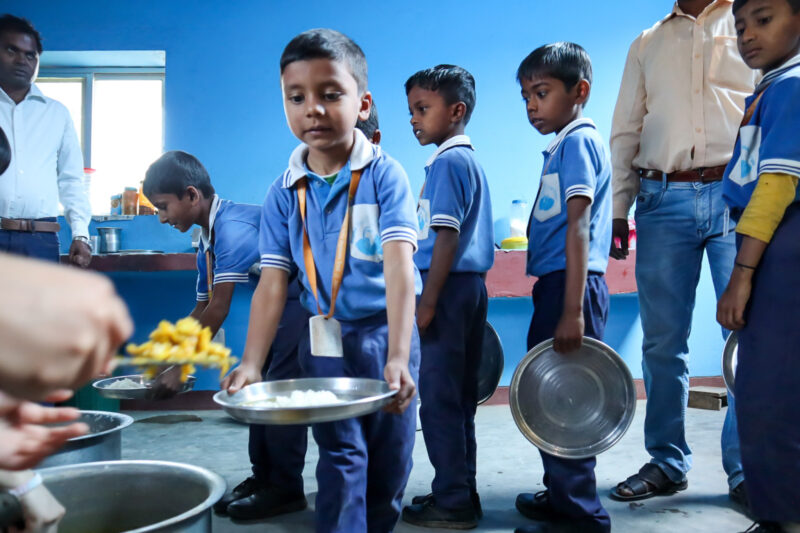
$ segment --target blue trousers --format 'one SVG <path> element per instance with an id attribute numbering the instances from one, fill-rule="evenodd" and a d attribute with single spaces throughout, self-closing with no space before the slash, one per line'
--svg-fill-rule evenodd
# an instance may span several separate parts
<path id="1" fill-rule="evenodd" d="M 545 474 L 543 481 L 548 491 L 550 503 L 556 511 L 584 525 L 583 530 L 593 532 L 610 532 L 610 519 L 598 496 L 594 471 L 597 458 L 569 459 L 555 457 L 540 450 Z M 563 311 L 566 271 L 558 271 L 540 277 L 534 285 L 532 293 L 534 310 L 527 338 L 528 349 L 553 337 Z M 588 273 L 583 305 L 585 328 L 585 336 L 602 340 L 608 315 L 609 305 L 608 287 L 602 274 Z"/>
<path id="2" fill-rule="evenodd" d="M 2 251 L 22 256 L 55 262 L 59 262 L 59 241 L 57 233 L 43 232 L 27 232 L 0 230 L 0 251 Z M 39 220 L 55 222 L 56 218 L 44 218 Z"/>
<path id="3" fill-rule="evenodd" d="M 704 252 L 708 258 L 717 299 L 726 287 L 732 270 L 736 252 L 733 232 L 723 237 L 724 204 L 721 192 L 721 183 L 671 183 L 643 179 L 637 200 L 636 217 L 638 244 L 636 263 L 636 275 L 643 333 L 643 374 L 647 397 L 645 428 L 645 444 L 654 464 L 660 467 L 673 482 L 683 481 L 692 464 L 692 454 L 685 435 L 685 418 L 688 400 L 689 376 L 689 357 L 688 340 L 691 328 L 696 289 L 700 276 Z M 722 460 L 730 488 L 736 487 L 743 479 L 736 421 L 734 398 L 729 394 L 729 404 L 721 436 Z M 708 354 L 716 360 L 719 354 Z M 728 332 L 723 329 L 721 333 L 725 338 Z"/>
<path id="4" fill-rule="evenodd" d="M 276 426 L 251 425 L 249 435 L 249 454 L 254 476 L 261 482 L 291 494 L 303 494 L 303 471 L 307 446 L 307 426 L 300 425 Z M 296 298 L 289 298 L 287 302 L 272 346 L 262 373 L 265 380 L 293 379 L 302 377 L 298 352 L 300 340 L 303 333 L 307 334 L 308 313 Z"/>
<path id="5" fill-rule="evenodd" d="M 435 317 L 421 339 L 421 356 L 419 386 L 421 404 L 420 419 L 429 459 L 435 470 L 432 488 L 437 504 L 444 508 L 457 509 L 472 505 L 471 494 L 476 492 L 476 460 L 475 415 L 478 397 L 478 374 L 488 302 L 485 284 L 479 273 L 450 273 L 438 300 Z M 423 275 L 423 284 L 427 279 L 426 271 Z"/>
<path id="6" fill-rule="evenodd" d="M 739 332 L 738 364 L 735 379 L 735 390 L 745 482 L 752 511 L 758 520 L 780 522 L 800 522 L 800 408 L 800 329 L 798 325 L 798 296 L 800 292 L 800 206 L 796 203 L 788 208 L 755 273 L 745 325 Z"/>
<path id="7" fill-rule="evenodd" d="M 312 432 L 319 449 L 319 459 L 316 474 L 319 490 L 316 499 L 316 532 L 358 533 L 363 532 L 380 533 L 393 531 L 400 514 L 402 497 L 411 469 L 416 427 L 416 409 L 409 408 L 400 416 L 379 411 L 367 416 L 313 425 Z M 388 347 L 388 326 L 385 312 L 365 319 L 341 322 L 344 358 L 317 357 L 310 355 L 308 332 L 307 327 L 300 343 L 301 366 L 308 377 L 358 377 L 383 379 Z M 409 368 L 415 383 L 418 377 L 420 356 L 419 338 L 415 327 L 411 341 Z"/>

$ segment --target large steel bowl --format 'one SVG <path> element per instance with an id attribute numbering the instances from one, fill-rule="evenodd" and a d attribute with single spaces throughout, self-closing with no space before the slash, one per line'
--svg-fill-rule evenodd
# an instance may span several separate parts
<path id="1" fill-rule="evenodd" d="M 233 395 L 224 390 L 216 393 L 213 398 L 230 416 L 245 423 L 256 424 L 289 425 L 296 424 L 312 424 L 362 416 L 375 412 L 391 402 L 397 390 L 390 390 L 388 384 L 382 380 L 362 378 L 333 377 L 329 378 L 308 378 L 260 382 L 250 385 Z M 310 407 L 266 407 L 247 405 L 255 402 L 277 396 L 287 396 L 296 390 L 331 391 L 344 402 L 334 404 Z"/>
<path id="2" fill-rule="evenodd" d="M 510 406 L 515 423 L 527 439 L 543 451 L 556 456 L 576 459 L 594 456 L 613 446 L 626 432 L 632 421 L 636 404 L 636 393 L 631 373 L 619 355 L 602 342 L 584 336 L 582 348 L 565 356 L 554 351 L 552 339 L 535 346 L 523 359 L 515 371 L 510 388 Z"/>
<path id="3" fill-rule="evenodd" d="M 54 454 L 45 459 L 38 467 L 42 468 L 92 462 L 117 460 L 121 458 L 121 430 L 127 427 L 133 423 L 133 418 L 125 414 L 102 411 L 81 411 L 79 419 L 75 422 L 83 422 L 89 426 L 89 432 L 85 435 L 71 439 L 60 449 Z"/>
<path id="4" fill-rule="evenodd" d="M 66 509 L 66 514 L 59 526 L 58 533 L 121 533 L 166 532 L 211 533 L 211 506 L 221 498 L 226 488 L 225 481 L 217 474 L 197 466 L 161 461 L 109 461 L 48 468 L 40 471 L 47 487 Z"/>
<path id="5" fill-rule="evenodd" d="M 735 374 L 738 363 L 738 334 L 734 331 L 729 334 L 724 347 L 722 359 L 722 373 L 724 381 L 731 395 L 733 395 L 734 388 Z"/>

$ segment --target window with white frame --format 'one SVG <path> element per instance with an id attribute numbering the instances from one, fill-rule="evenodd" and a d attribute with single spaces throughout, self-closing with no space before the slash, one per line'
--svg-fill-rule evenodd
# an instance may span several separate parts
<path id="1" fill-rule="evenodd" d="M 95 67 L 45 66 L 44 55 L 37 84 L 44 94 L 61 102 L 69 110 L 81 143 L 85 166 L 94 170 L 86 174 L 93 215 L 109 214 L 111 196 L 122 193 L 126 187 L 139 187 L 148 166 L 163 153 L 164 139 L 164 67 Z M 74 57 L 82 52 L 69 52 Z"/>

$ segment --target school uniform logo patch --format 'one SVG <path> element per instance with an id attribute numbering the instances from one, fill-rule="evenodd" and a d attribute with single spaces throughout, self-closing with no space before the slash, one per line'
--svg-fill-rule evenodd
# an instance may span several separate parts
<path id="1" fill-rule="evenodd" d="M 418 228 L 418 240 L 423 240 L 427 239 L 429 235 L 430 221 L 431 217 L 430 212 L 430 199 L 421 199 L 417 210 Z"/>
<path id="2" fill-rule="evenodd" d="M 534 217 L 538 222 L 543 222 L 561 213 L 561 195 L 559 177 L 558 173 L 554 173 L 543 176 L 541 186 L 534 210 Z"/>
<path id="3" fill-rule="evenodd" d="M 761 140 L 761 127 L 754 125 L 747 125 L 740 128 L 740 156 L 735 166 L 732 170 L 729 177 L 733 182 L 740 186 L 743 186 L 756 180 L 758 176 L 759 156 Z"/>
<path id="4" fill-rule="evenodd" d="M 379 218 L 379 206 L 376 204 L 358 204 L 353 206 L 352 211 L 352 230 L 350 246 L 350 254 L 353 258 L 375 262 L 383 262 L 383 252 L 380 239 Z"/>

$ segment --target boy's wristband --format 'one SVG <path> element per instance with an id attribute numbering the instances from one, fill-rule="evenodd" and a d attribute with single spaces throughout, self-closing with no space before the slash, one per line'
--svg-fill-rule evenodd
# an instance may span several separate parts
<path id="1" fill-rule="evenodd" d="M 746 265 L 737 261 L 736 263 L 735 261 L 735 266 L 736 266 L 750 270 L 756 271 L 756 267 L 747 265 Z"/>

